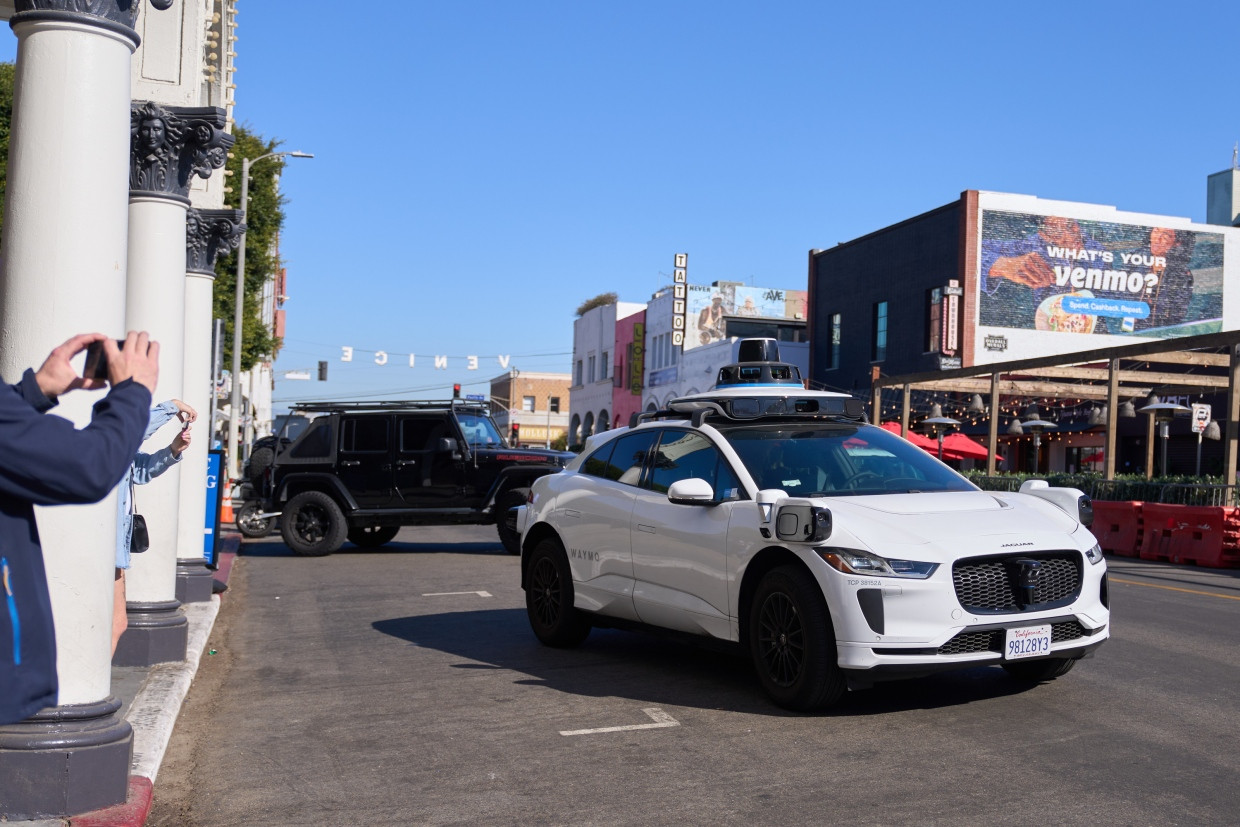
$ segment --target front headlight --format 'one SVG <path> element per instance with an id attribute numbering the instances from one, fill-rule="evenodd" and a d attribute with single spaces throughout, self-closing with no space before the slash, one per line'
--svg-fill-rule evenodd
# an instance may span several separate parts
<path id="1" fill-rule="evenodd" d="M 861 550 L 837 548 L 818 548 L 817 552 L 828 565 L 843 573 L 873 576 L 918 579 L 925 579 L 931 576 L 940 564 L 900 559 L 886 558 Z"/>
<path id="2" fill-rule="evenodd" d="M 1086 557 L 1090 563 L 1095 565 L 1101 562 L 1104 558 L 1103 550 L 1097 542 L 1094 546 L 1085 552 Z"/>

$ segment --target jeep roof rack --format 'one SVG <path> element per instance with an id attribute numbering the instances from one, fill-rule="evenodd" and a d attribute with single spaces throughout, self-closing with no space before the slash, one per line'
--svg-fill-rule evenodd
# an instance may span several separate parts
<path id="1" fill-rule="evenodd" d="M 455 408 L 481 408 L 489 411 L 490 405 L 488 401 L 470 400 L 456 398 L 444 400 L 381 400 L 366 402 L 332 402 L 328 401 L 318 402 L 299 402 L 290 404 L 290 411 L 332 412 L 343 412 L 374 411 L 408 409 Z"/>

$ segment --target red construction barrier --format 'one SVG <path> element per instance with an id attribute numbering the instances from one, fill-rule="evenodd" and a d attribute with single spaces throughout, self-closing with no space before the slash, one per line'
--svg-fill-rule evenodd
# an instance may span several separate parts
<path id="1" fill-rule="evenodd" d="M 1193 564 L 1213 568 L 1240 567 L 1240 513 L 1235 507 L 1207 506 L 1192 506 L 1146 503 L 1143 508 L 1145 530 L 1140 552 L 1141 559 Z"/>
<path id="2" fill-rule="evenodd" d="M 1142 542 L 1138 556 L 1145 560 L 1168 562 L 1174 562 L 1173 533 L 1178 529 L 1181 522 L 1179 510 L 1184 506 L 1146 502 L 1143 507 L 1144 529 Z"/>
<path id="3" fill-rule="evenodd" d="M 1104 552 L 1126 557 L 1137 557 L 1141 548 L 1143 526 L 1142 501 L 1103 501 L 1093 500 L 1094 520 L 1091 530 Z"/>

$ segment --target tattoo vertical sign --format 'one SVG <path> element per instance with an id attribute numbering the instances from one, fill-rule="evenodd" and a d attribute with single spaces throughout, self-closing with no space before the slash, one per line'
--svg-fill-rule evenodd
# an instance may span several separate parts
<path id="1" fill-rule="evenodd" d="M 687 253 L 678 253 L 674 255 L 673 292 L 673 311 L 672 318 L 673 322 L 672 341 L 673 346 L 683 348 L 685 341 L 685 332 L 687 325 L 688 314 L 687 303 Z"/>

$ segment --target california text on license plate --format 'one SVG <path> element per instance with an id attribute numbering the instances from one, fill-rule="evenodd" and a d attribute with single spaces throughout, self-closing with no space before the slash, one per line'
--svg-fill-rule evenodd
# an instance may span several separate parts
<path id="1" fill-rule="evenodd" d="M 1047 624 L 1039 626 L 1007 629 L 1005 639 L 1004 659 L 1011 660 L 1050 654 L 1051 642 L 1051 625 Z"/>

